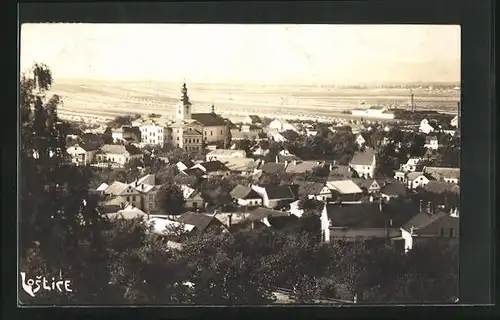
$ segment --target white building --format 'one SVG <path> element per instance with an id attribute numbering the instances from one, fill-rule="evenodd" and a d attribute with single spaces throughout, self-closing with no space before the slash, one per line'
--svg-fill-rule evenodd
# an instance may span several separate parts
<path id="1" fill-rule="evenodd" d="M 112 135 L 113 142 L 117 143 L 124 140 L 123 137 L 123 129 L 121 128 L 117 129 L 112 129 L 111 133 Z"/>
<path id="2" fill-rule="evenodd" d="M 99 149 L 97 145 L 83 144 L 76 144 L 66 149 L 67 153 L 71 156 L 72 162 L 78 165 L 82 165 L 86 166 L 92 162 L 96 154 Z"/>
<path id="3" fill-rule="evenodd" d="M 375 174 L 376 166 L 376 156 L 374 150 L 370 148 L 366 148 L 365 152 L 356 152 L 353 157 L 349 165 L 356 172 L 360 178 L 373 178 Z"/>
<path id="4" fill-rule="evenodd" d="M 415 172 L 417 168 L 417 166 L 421 163 L 422 159 L 418 158 L 409 158 L 406 164 L 402 164 L 400 170 L 401 171 L 405 173 L 410 172 Z"/>
<path id="5" fill-rule="evenodd" d="M 366 143 L 366 141 L 362 135 L 360 134 L 359 133 L 356 139 L 356 142 L 360 148 Z"/>
<path id="6" fill-rule="evenodd" d="M 459 119 L 458 115 L 456 116 L 450 121 L 450 125 L 456 128 L 460 127 L 459 126 Z"/>
<path id="7" fill-rule="evenodd" d="M 419 187 L 425 187 L 429 182 L 430 181 L 428 176 L 422 172 L 411 172 L 406 175 L 406 181 L 408 189 L 413 190 Z"/>
<path id="8" fill-rule="evenodd" d="M 291 130 L 297 132 L 298 132 L 297 128 L 285 120 L 274 119 L 269 125 L 269 128 L 278 132 L 282 132 L 284 131 Z"/>
<path id="9" fill-rule="evenodd" d="M 115 164 L 121 166 L 125 165 L 129 161 L 135 159 L 142 159 L 143 155 L 140 150 L 130 145 L 125 146 L 123 145 L 111 145 L 107 144 L 102 146 L 95 156 L 97 162 L 102 163 L 106 163 Z"/>
<path id="10" fill-rule="evenodd" d="M 423 119 L 420 124 L 419 129 L 419 131 L 423 133 L 428 134 L 435 131 L 435 129 L 430 123 L 428 119 Z"/>
<path id="11" fill-rule="evenodd" d="M 141 139 L 141 143 L 149 145 L 158 145 L 163 146 L 167 139 L 167 131 L 165 127 L 158 124 L 152 123 L 144 123 L 140 125 Z"/>

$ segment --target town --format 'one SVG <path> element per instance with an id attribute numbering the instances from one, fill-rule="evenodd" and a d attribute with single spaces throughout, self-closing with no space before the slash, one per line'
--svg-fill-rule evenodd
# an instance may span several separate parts
<path id="1" fill-rule="evenodd" d="M 454 273 L 441 264 L 426 281 L 448 287 L 428 292 L 422 289 L 411 297 L 398 297 L 404 301 L 457 301 L 456 266 L 446 252 L 455 252 L 459 237 L 460 141 L 460 115 L 433 117 L 434 112 L 415 121 L 353 120 L 339 119 L 333 123 L 271 119 L 250 114 L 239 124 L 217 113 L 217 105 L 207 106 L 207 113 L 193 113 L 187 83 L 179 86 L 179 103 L 164 106 L 175 110 L 175 119 L 166 119 L 154 114 L 137 114 L 118 116 L 103 128 L 90 128 L 84 123 L 59 120 L 56 109 L 59 97 L 48 100 L 49 108 L 42 105 L 45 89 L 39 80 L 26 78 L 21 83 L 26 111 L 25 123 L 33 132 L 23 138 L 25 163 L 23 172 L 32 191 L 25 196 L 23 210 L 55 210 L 59 213 L 75 209 L 81 215 L 93 208 L 97 219 L 117 228 L 111 242 L 117 244 L 115 262 L 125 264 L 109 283 L 122 288 L 124 293 L 120 299 L 135 303 L 278 303 L 285 301 L 336 303 L 365 303 L 397 300 L 394 291 L 386 297 L 374 289 L 393 291 L 399 285 L 390 280 L 389 288 L 381 289 L 376 277 L 384 277 L 382 261 L 371 269 L 369 261 L 373 255 L 405 266 L 397 282 L 410 273 L 418 284 L 421 271 L 415 265 L 415 259 L 446 259 Z M 33 190 L 41 186 L 44 179 L 84 179 L 88 179 L 88 188 L 74 185 L 70 195 L 56 196 L 65 182 L 60 182 L 48 193 Z M 162 269 L 171 280 L 127 278 L 123 271 L 147 273 Z M 45 161 L 47 167 L 62 168 L 57 178 L 41 177 L 32 165 Z M 46 204 L 45 209 L 36 208 L 41 202 L 79 196 L 84 202 L 80 208 L 73 203 Z M 52 119 L 49 135 L 37 120 L 37 116 Z M 61 236 L 77 237 L 74 225 L 66 232 L 50 230 Z M 122 256 L 135 246 L 144 247 L 130 259 Z M 97 256 L 88 261 L 77 259 L 84 264 L 109 265 L 109 261 L 97 262 Z M 58 148 L 46 140 L 52 138 L 51 130 L 59 133 Z M 85 247 L 97 238 L 72 240 Z M 50 71 L 36 64 L 36 76 Z M 363 274 L 370 274 L 372 283 L 357 279 Z M 446 279 L 434 279 L 438 271 L 446 273 Z M 93 223 L 80 218 L 80 228 Z M 142 292 L 129 296 L 130 287 Z M 61 228 L 54 220 L 54 213 L 48 223 Z M 51 161 L 59 156 L 61 161 L 56 167 Z M 43 200 L 33 196 L 37 192 L 42 192 Z M 160 285 L 146 281 L 170 281 Z M 277 271 L 292 269 L 287 276 Z M 230 250 L 222 257 L 219 250 Z"/>

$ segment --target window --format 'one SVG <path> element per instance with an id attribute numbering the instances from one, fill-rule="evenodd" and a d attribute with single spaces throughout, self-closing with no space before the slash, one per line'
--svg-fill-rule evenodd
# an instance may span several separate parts
<path id="1" fill-rule="evenodd" d="M 197 208 L 198 206 L 197 202 L 193 202 L 192 206 L 193 208 Z"/>
<path id="2" fill-rule="evenodd" d="M 179 137 L 177 137 L 177 141 L 179 141 Z"/>
<path id="3" fill-rule="evenodd" d="M 190 142 L 188 143 L 191 143 L 191 139 L 187 140 Z"/>
<path id="4" fill-rule="evenodd" d="M 149 209 L 153 209 L 153 203 L 149 203 L 148 207 Z"/>
<path id="5" fill-rule="evenodd" d="M 130 202 L 130 196 L 127 196 L 126 199 L 127 202 Z"/>
<path id="6" fill-rule="evenodd" d="M 134 201 L 136 201 L 136 196 L 132 196 L 132 201 L 136 202 Z"/>
<path id="7" fill-rule="evenodd" d="M 149 200 L 152 201 L 154 200 L 154 195 L 149 195 Z"/>
<path id="8" fill-rule="evenodd" d="M 213 131 L 210 131 L 210 136 L 213 136 Z"/>
<path id="9" fill-rule="evenodd" d="M 440 236 L 443 237 L 444 237 L 445 232 L 444 228 L 441 228 L 440 232 Z"/>
<path id="10" fill-rule="evenodd" d="M 454 230 L 455 229 L 451 228 L 449 230 L 449 237 L 454 237 Z"/>
<path id="11" fill-rule="evenodd" d="M 220 132 L 221 136 L 223 133 L 222 129 Z"/>

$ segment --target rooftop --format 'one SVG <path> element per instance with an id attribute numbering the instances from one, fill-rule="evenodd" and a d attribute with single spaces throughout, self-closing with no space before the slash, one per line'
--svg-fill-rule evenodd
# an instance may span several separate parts
<path id="1" fill-rule="evenodd" d="M 455 179 L 459 179 L 460 177 L 460 168 L 438 167 L 424 167 L 423 171 L 428 174 L 434 177 L 434 179 L 439 180 L 442 178 Z"/>
<path id="2" fill-rule="evenodd" d="M 259 169 L 263 171 L 261 172 L 272 174 L 281 174 L 285 172 L 285 169 L 286 167 L 284 163 L 280 163 L 269 162 L 262 164 Z"/>
<path id="3" fill-rule="evenodd" d="M 296 160 L 289 162 L 287 166 L 285 171 L 288 173 L 304 173 L 312 170 L 313 168 L 318 167 L 321 165 L 318 161 L 305 161 Z"/>
<path id="4" fill-rule="evenodd" d="M 221 116 L 214 113 L 192 113 L 191 118 L 199 122 L 200 123 L 204 126 L 224 126 L 226 125 L 226 121 Z"/>
<path id="5" fill-rule="evenodd" d="M 205 168 L 206 172 L 228 171 L 231 171 L 220 161 L 216 160 L 214 161 L 210 161 L 201 163 L 200 165 L 204 168 Z"/>
<path id="6" fill-rule="evenodd" d="M 453 183 L 444 182 L 438 181 L 431 181 L 425 186 L 425 190 L 429 192 L 437 194 L 452 193 L 459 194 L 460 188 L 459 186 Z"/>
<path id="7" fill-rule="evenodd" d="M 375 154 L 374 150 L 370 148 L 365 148 L 367 149 L 363 152 L 356 152 L 353 157 L 350 163 L 352 165 L 359 165 L 368 166 L 372 165 L 375 155 Z"/>
<path id="8" fill-rule="evenodd" d="M 254 199 L 261 198 L 261 196 L 255 191 L 250 187 L 241 185 L 236 185 L 233 189 L 230 193 L 230 194 L 233 198 L 240 199 Z"/>
<path id="9" fill-rule="evenodd" d="M 364 192 L 351 180 L 338 180 L 336 181 L 327 181 L 326 186 L 331 190 L 333 190 L 338 192 L 343 195 L 346 194 L 356 194 Z"/>
<path id="10" fill-rule="evenodd" d="M 220 223 L 214 216 L 200 213 L 192 212 L 186 212 L 179 216 L 178 220 L 177 221 L 181 223 L 186 224 L 193 225 L 198 231 L 202 231 L 206 229 L 213 221 L 217 221 Z"/>
<path id="11" fill-rule="evenodd" d="M 246 157 L 246 152 L 243 150 L 222 149 L 215 149 L 215 150 L 208 152 L 206 156 L 208 157 L 213 156 L 221 156 L 240 157 Z"/>
<path id="12" fill-rule="evenodd" d="M 327 204 L 326 207 L 327 215 L 330 221 L 332 227 L 363 228 L 386 228 L 388 222 L 387 217 L 384 213 L 380 211 L 379 204 L 375 203 L 363 203 L 361 204 L 354 204 L 350 205 L 338 204 Z"/>

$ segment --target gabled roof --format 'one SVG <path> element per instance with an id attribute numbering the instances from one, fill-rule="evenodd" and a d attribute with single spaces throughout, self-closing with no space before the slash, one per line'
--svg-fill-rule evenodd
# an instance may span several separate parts
<path id="1" fill-rule="evenodd" d="M 388 219 L 385 213 L 380 211 L 379 205 L 375 203 L 363 203 L 361 204 L 354 204 L 350 205 L 338 204 L 327 204 L 326 207 L 327 215 L 330 221 L 332 227 L 363 228 L 385 228 L 388 221 Z"/>
<path id="2" fill-rule="evenodd" d="M 178 220 L 177 221 L 181 223 L 192 225 L 199 231 L 203 231 L 204 230 L 214 221 L 216 221 L 220 223 L 220 221 L 213 216 L 200 213 L 192 212 L 186 212 L 179 216 Z"/>
<path id="3" fill-rule="evenodd" d="M 258 168 L 263 171 L 261 172 L 272 174 L 281 174 L 285 172 L 285 169 L 286 167 L 284 163 L 280 163 L 268 162 L 260 166 L 262 167 Z"/>
<path id="4" fill-rule="evenodd" d="M 250 187 L 241 185 L 236 185 L 230 193 L 231 196 L 236 199 L 260 199 L 261 197 L 257 192 Z"/>
<path id="5" fill-rule="evenodd" d="M 106 206 L 115 206 L 119 207 L 122 205 L 127 203 L 123 197 L 119 196 L 116 196 L 106 201 L 101 205 Z"/>
<path id="6" fill-rule="evenodd" d="M 449 214 L 444 212 L 438 212 L 434 214 L 430 214 L 426 212 L 420 212 L 417 214 L 401 227 L 405 230 L 410 232 L 412 227 L 415 227 L 414 231 L 418 234 L 418 229 L 422 229 L 439 220 L 443 218 L 444 217 L 449 216 Z"/>
<path id="7" fill-rule="evenodd" d="M 145 219 L 147 216 L 147 214 L 138 208 L 131 205 L 128 205 L 125 209 L 121 210 L 116 213 L 113 213 L 107 214 L 108 219 L 109 218 L 114 218 L 131 219 L 140 218 Z"/>
<path id="8" fill-rule="evenodd" d="M 457 185 L 452 183 L 437 181 L 430 181 L 425 187 L 424 189 L 429 192 L 437 194 L 443 194 L 448 192 L 458 194 L 460 189 L 461 188 Z"/>
<path id="9" fill-rule="evenodd" d="M 138 184 L 147 183 L 145 184 L 155 185 L 156 177 L 155 179 L 155 174 L 148 174 L 144 176 L 141 178 L 137 180 Z"/>
<path id="10" fill-rule="evenodd" d="M 298 195 L 298 187 L 296 184 L 295 186 L 291 185 L 282 185 L 278 186 L 272 185 L 270 185 L 265 187 L 266 193 L 267 193 L 268 199 L 272 200 L 281 199 L 285 200 L 286 199 L 295 199 Z"/>
<path id="11" fill-rule="evenodd" d="M 364 192 L 351 180 L 339 180 L 337 181 L 327 181 L 326 186 L 331 190 L 337 191 L 341 194 L 356 194 Z"/>
<path id="12" fill-rule="evenodd" d="M 132 145 L 118 145 L 106 144 L 102 146 L 101 145 L 100 152 L 104 153 L 115 154 L 131 154 L 129 155 L 141 154 L 141 151 L 136 147 Z"/>
<path id="13" fill-rule="evenodd" d="M 249 215 L 248 220 L 253 221 L 259 221 L 265 218 L 274 217 L 286 217 L 290 215 L 289 213 L 276 210 L 269 209 L 267 208 L 259 207 L 255 209 L 248 212 Z"/>
<path id="14" fill-rule="evenodd" d="M 96 191 L 105 191 L 109 186 L 108 184 L 104 183 L 103 183 L 98 187 L 97 186 Z"/>
<path id="15" fill-rule="evenodd" d="M 429 174 L 435 178 L 433 179 L 439 180 L 442 176 L 442 178 L 455 179 L 459 179 L 460 177 L 460 168 L 440 167 L 424 167 L 423 172 Z"/>
<path id="16" fill-rule="evenodd" d="M 332 169 L 330 170 L 329 177 L 334 178 L 332 177 L 345 178 L 343 179 L 351 178 L 353 174 L 354 173 L 350 170 L 348 165 L 332 165 Z"/>
<path id="17" fill-rule="evenodd" d="M 380 192 L 383 194 L 390 196 L 406 196 L 407 192 L 406 186 L 403 183 L 399 182 L 388 182 L 390 183 L 386 183 L 386 185 L 381 188 Z"/>
<path id="18" fill-rule="evenodd" d="M 200 177 L 204 175 L 205 175 L 205 173 L 202 169 L 198 168 L 189 168 L 183 171 L 186 175 L 197 177 Z"/>
<path id="19" fill-rule="evenodd" d="M 310 171 L 314 168 L 321 166 L 316 162 L 318 161 L 297 161 L 296 160 L 295 165 L 293 161 L 292 162 L 288 164 L 285 171 L 289 173 L 304 173 Z"/>
<path id="20" fill-rule="evenodd" d="M 230 171 L 221 161 L 215 160 L 216 161 L 212 161 L 201 163 L 200 165 L 204 168 L 205 168 L 207 173 L 209 172 L 226 171 Z"/>
<path id="21" fill-rule="evenodd" d="M 191 116 L 192 119 L 197 121 L 203 125 L 204 126 L 221 126 L 226 125 L 226 123 L 224 119 L 219 115 L 212 113 L 193 113 Z"/>
<path id="22" fill-rule="evenodd" d="M 299 186 L 298 191 L 299 197 L 305 197 L 309 195 L 319 195 L 325 184 L 320 182 L 304 181 L 298 181 L 295 183 Z"/>
<path id="23" fill-rule="evenodd" d="M 420 177 L 420 176 L 424 176 L 425 177 L 429 180 L 433 180 L 435 178 L 430 175 L 423 172 L 411 172 L 407 174 L 407 179 L 410 181 L 412 181 Z"/>
<path id="24" fill-rule="evenodd" d="M 156 186 L 145 183 L 138 184 L 136 187 L 134 182 L 133 184 L 131 184 L 135 189 L 136 190 L 143 193 L 147 193 L 154 189 L 155 187 Z"/>
<path id="25" fill-rule="evenodd" d="M 188 232 L 193 230 L 196 226 L 188 224 L 183 224 L 179 222 L 166 219 L 162 218 L 157 218 L 153 217 L 147 221 L 147 224 L 152 227 L 153 227 L 153 232 L 158 234 L 162 234 L 172 232 L 174 228 L 178 228 L 182 226 L 183 226 L 183 230 Z"/>
<path id="26" fill-rule="evenodd" d="M 104 191 L 107 193 L 115 195 L 119 195 L 129 187 L 129 185 L 121 182 L 119 181 L 115 181 Z"/>
<path id="27" fill-rule="evenodd" d="M 227 158 L 229 159 L 224 159 L 224 165 L 231 171 L 243 172 L 252 171 L 257 168 L 258 164 L 259 163 L 253 160 L 254 159 L 244 158 Z"/>
<path id="28" fill-rule="evenodd" d="M 374 150 L 370 148 L 366 148 L 365 152 L 356 152 L 353 157 L 350 163 L 352 165 L 360 165 L 367 166 L 372 165 L 373 160 L 375 156 L 375 154 Z"/>
<path id="29" fill-rule="evenodd" d="M 375 181 L 380 186 L 383 184 L 375 179 L 368 179 L 352 178 L 351 180 L 358 186 L 361 188 L 365 188 L 367 189 L 371 188 L 372 185 Z"/>

